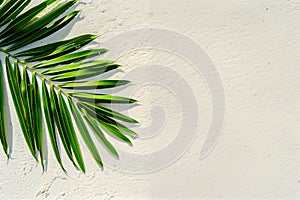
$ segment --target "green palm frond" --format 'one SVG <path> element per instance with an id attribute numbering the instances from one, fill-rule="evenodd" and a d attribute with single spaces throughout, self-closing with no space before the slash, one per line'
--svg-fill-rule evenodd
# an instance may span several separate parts
<path id="1" fill-rule="evenodd" d="M 44 117 L 53 152 L 60 167 L 65 171 L 58 144 L 61 143 L 69 159 L 77 169 L 85 172 L 85 166 L 75 127 L 74 121 L 81 136 L 88 149 L 98 165 L 103 168 L 102 160 L 91 134 L 95 136 L 98 140 L 114 157 L 118 158 L 119 156 L 115 148 L 106 137 L 110 135 L 132 146 L 131 139 L 137 137 L 136 133 L 122 124 L 123 122 L 137 124 L 136 120 L 105 107 L 103 103 L 118 103 L 127 104 L 136 103 L 134 99 L 102 93 L 93 93 L 94 89 L 101 89 L 112 88 L 128 84 L 128 80 L 93 80 L 85 81 L 84 79 L 93 77 L 121 67 L 110 60 L 93 60 L 89 58 L 105 53 L 106 49 L 79 50 L 96 39 L 95 35 L 87 34 L 37 47 L 31 48 L 32 43 L 43 39 L 59 31 L 72 21 L 80 12 L 76 10 L 67 14 L 63 14 L 78 1 L 70 0 L 58 4 L 59 0 L 47 0 L 24 11 L 30 4 L 32 0 L 0 0 L 0 56 L 0 73 L 0 140 L 5 153 L 9 158 L 9 147 L 7 139 L 4 100 L 4 78 L 6 77 L 25 141 L 34 159 L 40 162 L 44 171 L 44 143 L 45 139 L 42 130 L 42 121 Z"/>

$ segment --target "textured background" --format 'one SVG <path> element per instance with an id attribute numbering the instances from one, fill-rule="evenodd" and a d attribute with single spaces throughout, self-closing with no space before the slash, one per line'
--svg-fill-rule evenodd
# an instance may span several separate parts
<path id="1" fill-rule="evenodd" d="M 118 62 L 124 65 L 123 74 L 138 66 L 148 63 L 158 63 L 171 66 L 184 77 L 195 93 L 201 118 L 195 139 L 188 150 L 175 163 L 155 172 L 138 174 L 118 171 L 109 166 L 103 171 L 99 170 L 84 148 L 87 166 L 87 174 L 76 172 L 70 164 L 66 162 L 70 175 L 65 175 L 57 165 L 50 146 L 48 171 L 41 175 L 41 169 L 30 156 L 21 133 L 10 99 L 11 118 L 13 134 L 13 148 L 12 159 L 7 163 L 2 152 L 0 162 L 0 199 L 174 199 L 300 199 L 300 105 L 300 1 L 296 0 L 217 0 L 124 0 L 120 1 L 104 0 L 95 1 L 89 0 L 81 0 L 77 7 L 84 11 L 71 30 L 61 31 L 60 36 L 69 37 L 84 33 L 94 33 L 102 36 L 96 40 L 101 43 L 123 32 L 144 27 L 157 27 L 172 30 L 184 35 L 198 43 L 209 56 L 216 67 L 223 82 L 226 99 L 226 115 L 221 137 L 211 154 L 204 159 L 199 160 L 199 151 L 210 123 L 211 111 L 210 95 L 204 79 L 199 78 L 190 66 L 178 58 L 156 50 L 142 50 L 119 57 Z M 153 152 L 171 141 L 178 127 L 177 120 L 180 120 L 180 103 L 173 99 L 175 95 L 151 85 L 132 92 L 133 96 L 140 100 L 140 106 L 129 111 L 130 115 L 135 117 L 145 124 L 150 123 L 149 112 L 153 101 L 165 107 L 167 125 L 160 133 L 148 140 L 136 141 L 133 148 L 120 145 L 118 147 L 131 152 Z"/>

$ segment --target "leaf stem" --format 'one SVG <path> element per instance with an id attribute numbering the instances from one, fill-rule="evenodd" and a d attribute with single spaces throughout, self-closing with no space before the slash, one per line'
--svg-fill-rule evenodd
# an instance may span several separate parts
<path id="1" fill-rule="evenodd" d="M 4 49 L 0 47 L 0 51 L 12 58 L 16 60 L 20 63 L 24 65 L 26 65 L 27 69 L 31 71 L 33 73 L 40 77 L 41 79 L 45 79 L 46 81 L 49 85 L 53 85 L 54 87 L 57 91 L 61 91 L 61 93 L 63 93 L 66 97 L 70 97 L 72 95 L 70 95 L 66 92 L 61 89 L 58 85 L 54 84 L 51 80 L 46 77 L 41 73 L 37 71 L 33 68 L 30 66 L 28 66 L 24 60 L 21 60 L 14 55 Z"/>

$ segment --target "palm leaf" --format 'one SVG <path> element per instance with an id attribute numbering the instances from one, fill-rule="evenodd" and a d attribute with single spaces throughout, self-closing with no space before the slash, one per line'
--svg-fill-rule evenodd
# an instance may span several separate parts
<path id="1" fill-rule="evenodd" d="M 36 152 L 30 136 L 30 129 L 26 119 L 25 108 L 24 103 L 22 99 L 22 95 L 20 90 L 19 88 L 20 86 L 16 79 L 14 78 L 13 69 L 8 57 L 7 55 L 6 60 L 6 64 L 7 76 L 9 85 L 15 108 L 21 127 L 25 140 L 33 157 L 37 160 L 36 156 Z"/>
<path id="2" fill-rule="evenodd" d="M 59 30 L 70 22 L 76 17 L 76 15 L 80 13 L 80 11 L 75 11 L 58 20 L 52 25 L 44 28 L 33 35 L 27 37 L 19 41 L 12 45 L 6 50 L 11 51 L 12 51 L 31 43 L 44 38 L 54 33 L 58 30 Z"/>
<path id="3" fill-rule="evenodd" d="M 44 30 L 41 28 L 43 28 L 54 20 L 62 14 L 69 8 L 77 2 L 77 0 L 72 0 L 74 1 L 68 1 L 54 9 L 50 12 L 43 16 L 39 19 L 35 21 L 29 21 L 24 28 L 14 31 L 15 32 L 4 39 L 0 42 L 0 47 L 6 46 L 20 41 L 21 40 L 29 36 L 29 37 L 33 37 L 36 33 L 39 33 L 38 29 L 39 30 Z"/>
<path id="4" fill-rule="evenodd" d="M 0 80 L 0 115 L 0 138 L 4 152 L 8 157 L 8 147 L 6 133 L 5 113 L 4 95 L 4 88 L 3 71 L 2 63 L 0 60 L 0 73 L 1 71 Z"/>
<path id="5" fill-rule="evenodd" d="M 16 30 L 20 30 L 20 28 L 22 28 L 30 21 L 34 19 L 35 19 L 36 16 L 48 6 L 47 2 L 44 2 L 30 9 L 24 13 L 20 15 L 9 24 L 0 34 L 0 39 L 1 39 L 9 35 L 14 33 Z"/>
<path id="6" fill-rule="evenodd" d="M 88 107 L 93 109 L 91 110 L 94 110 L 96 114 L 100 114 L 104 116 L 108 116 L 108 117 L 117 119 L 125 122 L 132 123 L 136 124 L 139 123 L 138 121 L 134 119 L 120 113 L 104 107 L 99 105 L 97 105 L 87 102 L 81 102 L 82 105 Z"/>
<path id="7" fill-rule="evenodd" d="M 86 68 L 68 72 L 62 73 L 59 74 L 50 78 L 53 81 L 64 81 L 64 82 L 68 81 L 85 79 L 91 77 L 104 73 L 117 68 L 120 66 L 114 64 L 113 65 L 109 65 L 104 67 L 96 67 Z"/>
<path id="8" fill-rule="evenodd" d="M 26 50 L 17 54 L 17 56 L 28 56 L 33 55 L 33 56 L 24 60 L 27 62 L 38 61 L 42 61 L 42 60 L 54 58 L 74 51 L 77 50 L 97 38 L 97 36 L 89 34 L 88 34 L 73 38 L 69 40 L 54 43 L 51 45 L 46 45 L 32 49 Z"/>
<path id="9" fill-rule="evenodd" d="M 118 158 L 119 158 L 119 156 L 116 150 L 113 145 L 109 142 L 102 131 L 99 127 L 96 120 L 94 119 L 89 115 L 88 114 L 85 109 L 82 109 L 84 114 L 85 119 L 87 120 L 94 132 L 100 141 L 106 148 L 111 154 Z"/>
<path id="10" fill-rule="evenodd" d="M 76 92 L 71 92 L 70 95 L 82 100 L 85 101 L 100 103 L 134 103 L 137 101 L 134 99 L 117 96 L 114 96 L 106 94 L 96 94 L 92 93 Z"/>
<path id="11" fill-rule="evenodd" d="M 59 164 L 64 171 L 65 171 L 64 167 L 63 167 L 59 151 L 58 144 L 58 138 L 56 137 L 55 130 L 55 124 L 52 110 L 51 105 L 49 94 L 47 87 L 45 83 L 45 79 L 43 79 L 42 82 L 42 92 L 43 102 L 44 114 L 46 122 L 48 129 L 50 139 L 53 150 L 56 158 Z"/>
<path id="12" fill-rule="evenodd" d="M 52 114 L 54 115 L 55 122 L 57 126 L 59 134 L 60 134 L 60 138 L 62 142 L 68 157 L 72 162 L 75 167 L 78 168 L 76 163 L 75 162 L 74 157 L 72 153 L 72 148 L 70 142 L 70 135 L 68 135 L 68 126 L 65 125 L 64 119 L 59 106 L 57 95 L 54 89 L 54 87 L 52 84 L 50 87 L 50 101 L 52 110 Z"/>
<path id="13" fill-rule="evenodd" d="M 54 75 L 61 74 L 72 71 L 76 71 L 85 69 L 90 68 L 97 69 L 102 69 L 102 73 L 107 72 L 109 68 L 110 69 L 116 69 L 116 67 L 112 68 L 113 67 L 107 67 L 112 65 L 111 64 L 114 62 L 107 60 L 97 60 L 93 61 L 83 62 L 72 63 L 68 65 L 57 66 L 57 67 L 45 70 L 46 71 L 40 72 L 44 75 Z"/>
<path id="14" fill-rule="evenodd" d="M 128 84 L 130 82 L 126 80 L 97 80 L 95 81 L 90 81 L 78 82 L 80 81 L 75 82 L 71 82 L 60 84 L 59 86 L 63 88 L 74 89 L 93 89 L 97 88 L 98 89 L 111 88 L 119 86 Z"/>
<path id="15" fill-rule="evenodd" d="M 41 98 L 37 80 L 36 77 L 36 73 L 33 73 L 32 76 L 32 82 L 30 94 L 31 104 L 32 112 L 33 128 L 35 135 L 35 139 L 36 147 L 40 154 L 40 160 L 43 168 L 44 170 L 44 152 L 43 141 L 42 122 L 42 115 Z"/>
<path id="16" fill-rule="evenodd" d="M 99 167 L 103 169 L 103 163 L 96 145 L 91 136 L 90 129 L 101 144 L 115 157 L 119 157 L 116 149 L 106 137 L 106 133 L 130 145 L 133 144 L 128 136 L 137 137 L 136 133 L 119 122 L 138 123 L 137 121 L 125 115 L 107 108 L 101 103 L 136 103 L 134 99 L 116 96 L 110 94 L 94 92 L 86 92 L 85 90 L 112 88 L 128 84 L 128 80 L 105 80 L 77 81 L 88 77 L 92 78 L 121 66 L 110 60 L 91 60 L 90 58 L 106 53 L 107 49 L 92 49 L 77 51 L 97 38 L 94 34 L 87 34 L 64 40 L 51 42 L 52 43 L 31 48 L 31 44 L 56 33 L 76 18 L 80 11 L 76 10 L 67 14 L 63 14 L 75 4 L 78 0 L 69 0 L 50 9 L 50 6 L 60 0 L 46 0 L 37 5 L 27 9 L 32 0 L 0 0 L 0 52 L 5 55 L 6 76 L 16 112 L 18 117 L 23 135 L 30 152 L 35 159 L 40 162 L 44 171 L 44 140 L 42 119 L 44 118 L 54 155 L 61 168 L 65 171 L 59 145 L 61 143 L 69 159 L 77 169 L 85 172 L 85 165 L 75 127 L 76 126 L 85 144 Z M 4 107 L 4 80 L 3 67 L 0 60 L 0 126 L 0 139 L 4 152 L 8 155 L 8 146 Z M 67 91 L 70 89 L 82 91 Z M 38 79 L 42 80 L 40 86 Z"/>
<path id="17" fill-rule="evenodd" d="M 93 141 L 85 124 L 84 121 L 81 116 L 73 101 L 72 102 L 71 98 L 68 98 L 69 104 L 70 107 L 73 114 L 79 130 L 83 138 L 83 139 L 98 165 L 102 168 L 103 168 L 103 164 L 101 158 L 97 149 Z"/>
<path id="18" fill-rule="evenodd" d="M 27 1 L 21 0 L 17 1 L 15 1 L 15 4 L 8 9 L 7 9 L 5 14 L 3 14 L 0 18 L 0 25 L 6 24 L 8 22 L 13 19 L 24 10 L 31 1 L 32 0 L 25 0 Z M 4 11 L 6 10 L 4 9 L 3 9 Z"/>
<path id="19" fill-rule="evenodd" d="M 45 61 L 39 64 L 33 66 L 33 68 L 39 69 L 38 68 L 52 67 L 56 66 L 60 64 L 71 63 L 77 61 L 83 60 L 90 57 L 94 56 L 99 55 L 106 52 L 108 50 L 104 49 L 95 49 L 93 50 L 88 50 L 65 55 L 57 58 L 52 59 L 48 61 Z"/>

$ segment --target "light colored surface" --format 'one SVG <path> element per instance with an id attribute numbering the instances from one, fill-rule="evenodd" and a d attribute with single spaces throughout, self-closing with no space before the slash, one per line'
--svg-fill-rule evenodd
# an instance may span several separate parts
<path id="1" fill-rule="evenodd" d="M 174 0 L 154 0 L 116 1 L 104 0 L 98 1 L 82 0 L 78 7 L 83 9 L 82 19 L 77 22 L 67 37 L 88 32 L 102 35 L 97 41 L 103 42 L 122 32 L 144 27 L 157 27 L 172 30 L 187 36 L 199 44 L 208 54 L 218 70 L 224 85 L 226 98 L 226 116 L 221 138 L 210 155 L 203 160 L 199 160 L 199 150 L 204 139 L 210 122 L 211 110 L 209 89 L 206 88 L 204 80 L 195 75 L 193 68 L 178 58 L 156 50 L 143 50 L 120 57 L 118 62 L 123 64 L 125 73 L 133 68 L 149 63 L 159 63 L 171 66 L 184 76 L 196 94 L 201 120 L 195 140 L 185 154 L 172 165 L 155 172 L 144 174 L 134 174 L 122 172 L 106 167 L 104 171 L 99 170 L 85 151 L 87 174 L 75 172 L 70 164 L 66 163 L 70 172 L 69 176 L 64 175 L 54 159 L 49 145 L 49 169 L 44 175 L 28 153 L 14 112 L 12 112 L 13 135 L 13 148 L 12 159 L 7 163 L 1 151 L 0 172 L 0 199 L 165 199 L 300 199 L 300 105 L 300 3 L 296 0 L 252 1 L 218 0 L 190 0 L 186 1 Z M 169 92 L 153 87 L 137 91 L 132 95 L 141 100 L 141 107 L 128 112 L 144 123 L 148 123 L 149 107 L 156 99 L 163 105 L 168 105 L 166 112 L 174 126 L 175 133 L 180 117 L 179 106 Z M 136 152 L 150 152 L 162 147 L 174 137 L 172 125 L 150 140 L 137 141 L 133 148 L 128 149 L 121 145 L 119 147 L 127 151 Z"/>

